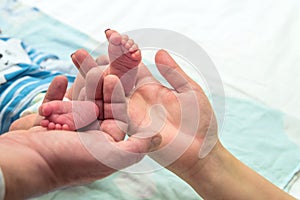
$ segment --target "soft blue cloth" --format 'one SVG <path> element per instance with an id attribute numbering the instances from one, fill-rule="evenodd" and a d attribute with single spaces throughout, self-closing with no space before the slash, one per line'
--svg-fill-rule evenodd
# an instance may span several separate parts
<path id="1" fill-rule="evenodd" d="M 247 165 L 259 173 L 273 183 L 283 189 L 288 183 L 296 172 L 300 170 L 300 148 L 296 144 L 289 140 L 284 128 L 285 114 L 277 110 L 271 109 L 259 103 L 237 99 L 228 98 L 226 102 L 226 115 L 224 128 L 220 135 L 221 140 L 225 146 L 231 152 L 239 159 Z"/>

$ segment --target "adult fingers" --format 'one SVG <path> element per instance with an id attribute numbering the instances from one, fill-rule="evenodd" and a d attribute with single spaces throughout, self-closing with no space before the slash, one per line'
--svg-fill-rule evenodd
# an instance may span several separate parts
<path id="1" fill-rule="evenodd" d="M 90 69 L 86 75 L 86 91 L 87 99 L 90 100 L 102 100 L 103 96 L 103 90 L 102 92 L 103 86 L 103 79 L 105 75 L 106 71 L 104 71 L 105 66 L 100 66 Z"/>
<path id="2" fill-rule="evenodd" d="M 104 132 L 98 131 L 89 131 L 85 132 L 78 132 L 82 142 L 85 147 L 100 163 L 105 165 L 112 169 L 120 170 L 138 162 L 149 152 L 154 150 L 158 148 L 162 140 L 160 135 L 156 135 L 152 137 L 148 138 L 142 138 L 133 136 L 129 137 L 129 139 L 118 142 L 114 141 L 109 135 Z"/>
<path id="3" fill-rule="evenodd" d="M 126 140 L 117 143 L 117 147 L 122 151 L 121 155 L 125 158 L 128 166 L 136 163 L 140 161 L 146 154 L 159 148 L 160 145 L 162 141 L 162 138 L 160 134 L 148 138 L 138 137 L 138 134 L 137 134 L 130 137 Z"/>
<path id="4" fill-rule="evenodd" d="M 66 92 L 67 87 L 68 83 L 68 81 L 66 77 L 64 76 L 59 76 L 55 77 L 49 86 L 49 87 L 44 98 L 43 103 L 44 103 L 55 100 L 61 100 L 63 99 Z"/>
<path id="5" fill-rule="evenodd" d="M 85 78 L 86 75 L 89 70 L 97 66 L 97 64 L 93 57 L 86 51 L 82 49 L 80 49 L 71 55 L 71 58 L 73 62 L 77 68 L 80 72 L 83 77 Z"/>
<path id="6" fill-rule="evenodd" d="M 81 74 L 79 73 L 78 73 L 76 78 L 71 88 L 68 90 L 67 95 L 68 95 L 67 97 L 72 100 L 79 100 L 81 93 L 81 92 L 85 85 L 85 81 Z"/>
<path id="7" fill-rule="evenodd" d="M 102 122 L 99 129 L 107 133 L 117 141 L 123 140 L 126 134 L 128 127 L 128 123 L 127 106 L 125 94 L 120 79 L 116 76 L 112 75 L 108 75 L 104 78 L 103 89 L 103 98 L 104 102 L 103 107 L 104 120 Z"/>
<path id="8" fill-rule="evenodd" d="M 153 76 L 144 63 L 140 63 L 139 67 L 138 68 L 137 78 L 136 83 L 136 88 L 137 88 L 142 85 L 150 83 L 159 83 Z"/>
<path id="9" fill-rule="evenodd" d="M 110 119 L 105 119 L 105 120 L 101 122 L 100 126 L 100 130 L 108 134 L 117 142 L 121 141 L 125 138 L 127 129 L 128 128 L 128 124 L 118 120 Z"/>
<path id="10" fill-rule="evenodd" d="M 125 94 L 124 89 L 119 78 L 117 76 L 113 75 L 109 75 L 104 78 L 103 90 L 104 98 L 104 119 L 114 119 L 119 120 L 125 123 L 129 122 L 128 121 L 127 106 Z"/>

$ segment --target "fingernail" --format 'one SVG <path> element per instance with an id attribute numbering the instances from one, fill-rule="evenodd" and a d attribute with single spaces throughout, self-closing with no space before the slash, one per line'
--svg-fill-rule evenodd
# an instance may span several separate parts
<path id="1" fill-rule="evenodd" d="M 109 30 L 112 30 L 109 28 L 104 31 L 105 33 Z"/>
<path id="2" fill-rule="evenodd" d="M 75 53 L 75 52 L 71 54 L 70 57 L 72 58 Z"/>

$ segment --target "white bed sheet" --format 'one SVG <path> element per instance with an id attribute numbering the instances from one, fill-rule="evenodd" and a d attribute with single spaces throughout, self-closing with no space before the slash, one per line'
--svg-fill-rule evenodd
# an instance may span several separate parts
<path id="1" fill-rule="evenodd" d="M 300 117 L 300 92 L 296 91 L 300 84 L 300 72 L 299 68 L 300 58 L 300 0 L 288 0 L 284 1 L 276 0 L 249 0 L 241 1 L 229 0 L 211 1 L 197 0 L 187 1 L 177 0 L 169 1 L 153 0 L 149 1 L 119 0 L 115 1 L 105 0 L 98 1 L 44 0 L 21 0 L 28 4 L 37 7 L 51 16 L 83 32 L 100 41 L 105 41 L 103 31 L 107 28 L 113 28 L 123 32 L 143 28 L 161 28 L 176 31 L 189 37 L 203 47 L 216 65 L 225 86 L 226 95 L 242 98 L 250 98 L 282 111 L 290 116 L 286 121 L 287 132 L 292 140 L 300 146 L 300 125 L 296 123 Z M 300 199 L 300 180 L 289 192 Z"/>

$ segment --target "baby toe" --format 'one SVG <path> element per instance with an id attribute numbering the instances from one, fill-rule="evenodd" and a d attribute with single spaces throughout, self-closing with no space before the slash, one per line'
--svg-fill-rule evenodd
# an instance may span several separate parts
<path id="1" fill-rule="evenodd" d="M 55 126 L 56 128 L 55 124 L 56 123 L 50 122 L 48 125 L 48 129 L 51 130 L 55 130 Z"/>
<path id="2" fill-rule="evenodd" d="M 122 35 L 121 38 L 122 36 L 121 44 L 124 45 L 126 44 L 129 38 L 127 35 Z"/>
<path id="3" fill-rule="evenodd" d="M 115 45 L 120 45 L 121 43 L 122 38 L 120 34 L 116 32 L 112 33 L 112 34 L 109 39 L 109 42 Z"/>
<path id="4" fill-rule="evenodd" d="M 139 48 L 137 44 L 134 44 L 130 47 L 129 52 L 132 53 L 138 50 Z"/>
<path id="5" fill-rule="evenodd" d="M 129 49 L 133 46 L 134 42 L 132 39 L 129 39 L 125 45 L 124 47 L 128 50 Z"/>
<path id="6" fill-rule="evenodd" d="M 132 53 L 131 52 L 131 57 L 132 59 L 137 61 L 141 61 L 141 56 L 142 58 L 141 53 L 141 52 L 138 48 L 137 50 Z"/>
<path id="7" fill-rule="evenodd" d="M 62 126 L 59 124 L 55 124 L 55 130 L 62 130 Z"/>

